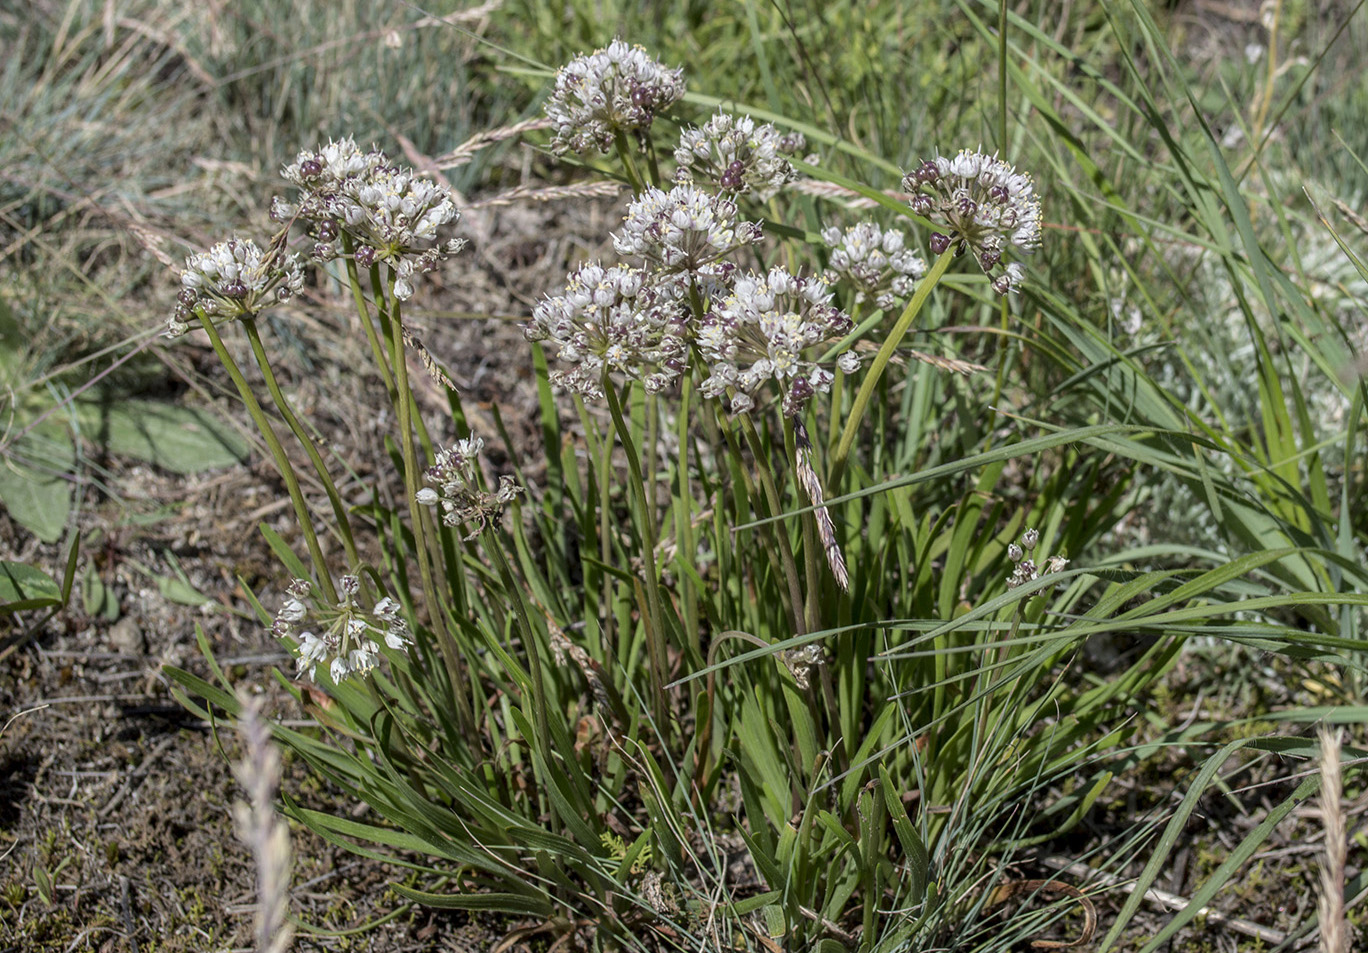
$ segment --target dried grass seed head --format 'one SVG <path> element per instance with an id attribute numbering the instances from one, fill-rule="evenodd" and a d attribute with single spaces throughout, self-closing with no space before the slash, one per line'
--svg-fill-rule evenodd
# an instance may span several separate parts
<path id="1" fill-rule="evenodd" d="M 666 191 L 650 187 L 630 204 L 621 228 L 612 237 L 618 254 L 642 257 L 650 269 L 665 275 L 687 276 L 695 280 L 714 279 L 725 282 L 734 267 L 726 258 L 738 250 L 760 240 L 763 230 L 759 222 L 738 221 L 737 204 L 724 196 L 712 194 L 685 183 Z"/>
<path id="2" fill-rule="evenodd" d="M 652 58 L 639 46 L 631 46 L 619 39 L 591 54 L 578 56 L 558 72 L 553 90 L 545 105 L 546 114 L 553 124 L 552 151 L 557 153 L 574 152 L 581 155 L 612 150 L 617 133 L 645 134 L 658 114 L 683 97 L 685 89 L 682 69 L 670 69 Z"/>
<path id="3" fill-rule="evenodd" d="M 297 640 L 297 672 L 316 681 L 317 667 L 326 666 L 334 683 L 339 683 L 352 674 L 366 674 L 380 661 L 379 638 L 392 650 L 406 651 L 411 639 L 407 622 L 401 617 L 399 604 L 389 596 L 382 597 L 368 610 L 357 602 L 361 589 L 360 577 L 351 574 L 340 577 L 337 587 L 338 601 L 335 605 L 322 599 L 307 580 L 295 579 L 287 589 L 288 597 L 276 615 L 272 628 L 277 637 L 289 637 Z"/>
<path id="4" fill-rule="evenodd" d="M 175 308 L 166 333 L 168 337 L 177 337 L 189 330 L 189 322 L 196 311 L 201 311 L 217 323 L 256 314 L 269 305 L 289 299 L 302 290 L 304 278 L 298 255 L 275 248 L 263 252 L 251 239 L 235 238 L 214 245 L 208 251 L 187 257 Z"/>
<path id="5" fill-rule="evenodd" d="M 784 136 L 771 124 L 758 124 L 749 116 L 734 116 L 720 111 L 702 127 L 684 130 L 674 154 L 677 165 L 675 181 L 684 184 L 700 180 L 722 191 L 737 194 L 752 194 L 762 202 L 769 199 L 798 175 L 785 155 L 803 148 L 805 142 L 799 134 L 797 139 Z"/>
<path id="6" fill-rule="evenodd" d="M 732 389 L 731 408 L 734 413 L 746 413 L 755 406 L 755 397 L 768 380 L 776 381 L 782 395 L 782 411 L 787 416 L 796 416 L 814 394 L 828 391 L 835 375 L 806 357 L 807 350 L 846 335 L 854 326 L 849 316 L 830 304 L 831 292 L 820 278 L 795 276 L 777 266 L 765 274 L 751 273 L 736 278 L 729 293 L 698 321 L 697 341 L 703 360 L 709 365 L 710 375 L 700 386 L 705 396 L 719 397 Z M 852 350 L 838 357 L 838 365 L 848 373 L 858 368 L 858 358 Z"/>
<path id="7" fill-rule="evenodd" d="M 896 228 L 882 229 L 873 222 L 861 222 L 842 231 L 834 226 L 821 231 L 822 240 L 832 251 L 824 278 L 830 285 L 845 279 L 855 288 L 855 304 L 871 299 L 878 308 L 887 311 L 912 294 L 917 282 L 927 271 L 926 261 L 907 246 L 905 234 Z"/>
<path id="8" fill-rule="evenodd" d="M 1041 242 L 1041 208 L 1029 175 L 1017 172 L 1011 165 L 993 155 L 965 149 L 952 159 L 938 155 L 902 178 L 903 189 L 911 194 L 910 205 L 915 212 L 933 220 L 947 231 L 932 234 L 930 248 L 938 255 L 954 245 L 958 254 L 970 249 L 984 272 L 991 277 L 994 290 L 1002 295 L 1022 284 L 1025 269 L 1018 263 L 1003 264 L 1003 257 L 1010 247 L 1018 254 L 1032 254 Z"/>
<path id="9" fill-rule="evenodd" d="M 525 333 L 529 340 L 549 342 L 555 346 L 560 359 L 574 366 L 568 370 L 556 370 L 551 381 L 589 398 L 601 398 L 604 374 L 619 373 L 642 382 L 652 394 L 670 386 L 685 371 L 688 355 L 688 309 L 677 283 L 653 283 L 645 271 L 620 265 L 608 267 L 592 262 L 569 274 L 564 292 L 538 303 Z"/>

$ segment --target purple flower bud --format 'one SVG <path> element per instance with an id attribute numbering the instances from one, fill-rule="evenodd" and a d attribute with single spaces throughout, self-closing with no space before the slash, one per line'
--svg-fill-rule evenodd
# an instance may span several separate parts
<path id="1" fill-rule="evenodd" d="M 1005 186 L 998 185 L 993 187 L 989 191 L 990 197 L 996 202 L 1000 204 L 1005 204 L 1009 198 L 1009 193 Z"/>
<path id="2" fill-rule="evenodd" d="M 376 250 L 372 247 L 364 245 L 356 249 L 354 257 L 358 265 L 369 268 L 376 261 Z"/>
<path id="3" fill-rule="evenodd" d="M 198 299 L 198 295 L 193 289 L 187 288 L 183 288 L 177 293 L 177 298 L 180 303 L 188 308 L 193 306 Z"/>
<path id="4" fill-rule="evenodd" d="M 938 255 L 942 254 L 949 248 L 951 241 L 950 237 L 941 233 L 933 233 L 930 238 L 929 242 L 929 246 L 932 252 Z"/>
<path id="5" fill-rule="evenodd" d="M 991 248 L 980 251 L 979 260 L 981 266 L 985 272 L 989 272 L 998 264 L 1001 259 L 1001 252 Z"/>
<path id="6" fill-rule="evenodd" d="M 300 163 L 300 174 L 305 179 L 310 179 L 315 178 L 321 174 L 323 170 L 322 164 L 315 158 L 309 158 Z"/>
<path id="7" fill-rule="evenodd" d="M 317 231 L 319 240 L 325 243 L 332 243 L 338 236 L 339 230 L 336 221 L 327 219 L 319 223 Z"/>
<path id="8" fill-rule="evenodd" d="M 249 290 L 246 284 L 239 279 L 231 281 L 226 284 L 221 288 L 221 292 L 224 297 L 235 300 L 241 300 L 246 298 L 249 294 Z"/>

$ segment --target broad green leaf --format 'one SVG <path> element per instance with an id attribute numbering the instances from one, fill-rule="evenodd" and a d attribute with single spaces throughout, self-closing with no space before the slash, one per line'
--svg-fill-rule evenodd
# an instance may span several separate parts
<path id="1" fill-rule="evenodd" d="M 72 509 L 73 484 L 68 475 L 75 467 L 75 452 L 69 435 L 62 427 L 43 427 L 22 437 L 0 453 L 0 499 L 12 518 L 44 542 L 54 542 L 61 538 Z"/>
<path id="2" fill-rule="evenodd" d="M 81 402 L 77 405 L 79 418 L 86 435 L 116 454 L 137 458 L 178 473 L 193 473 L 216 467 L 228 466 L 246 459 L 250 447 L 239 434 L 207 411 L 147 400 L 130 399 L 108 404 Z"/>
<path id="3" fill-rule="evenodd" d="M 5 561 L 0 563 L 0 613 L 5 614 L 28 609 L 42 608 L 61 604 L 61 590 L 57 582 L 45 572 L 23 563 Z"/>

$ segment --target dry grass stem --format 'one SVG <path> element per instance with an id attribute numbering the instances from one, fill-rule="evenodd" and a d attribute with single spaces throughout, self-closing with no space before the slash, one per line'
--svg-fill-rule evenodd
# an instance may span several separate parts
<path id="1" fill-rule="evenodd" d="M 622 186 L 613 182 L 588 182 L 567 186 L 540 188 L 518 187 L 493 197 L 472 204 L 469 208 L 478 209 L 505 206 L 525 201 L 544 202 L 581 198 L 614 197 L 620 193 Z"/>
<path id="2" fill-rule="evenodd" d="M 805 428 L 796 418 L 794 422 L 796 461 L 796 472 L 799 483 L 816 509 L 814 514 L 820 539 L 824 548 L 828 564 L 835 580 L 842 590 L 849 590 L 849 579 L 843 552 L 837 538 L 834 524 L 824 502 L 824 495 L 819 478 L 811 464 L 811 444 Z"/>
<path id="3" fill-rule="evenodd" d="M 261 715 L 261 699 L 240 693 L 242 711 L 238 726 L 245 743 L 245 757 L 234 768 L 234 774 L 247 791 L 249 800 L 236 802 L 232 808 L 238 836 L 251 850 L 256 861 L 258 902 L 254 929 L 257 953 L 284 953 L 291 948 L 294 930 L 288 915 L 292 854 L 288 826 L 275 812 L 274 803 L 281 776 L 281 755 L 271 741 L 269 725 Z"/>
<path id="4" fill-rule="evenodd" d="M 552 124 L 550 120 L 544 117 L 524 121 L 499 128 L 479 133 L 449 152 L 435 159 L 434 163 L 437 168 L 447 170 L 468 164 L 480 150 L 488 146 L 517 137 L 526 132 L 549 128 Z"/>
<path id="5" fill-rule="evenodd" d="M 1325 831 L 1325 852 L 1320 873 L 1320 890 L 1317 907 L 1320 935 L 1319 949 L 1324 953 L 1349 953 L 1351 946 L 1350 927 L 1345 915 L 1344 898 L 1347 858 L 1346 819 L 1342 803 L 1341 752 L 1341 732 L 1322 725 L 1319 731 L 1322 821 Z"/>

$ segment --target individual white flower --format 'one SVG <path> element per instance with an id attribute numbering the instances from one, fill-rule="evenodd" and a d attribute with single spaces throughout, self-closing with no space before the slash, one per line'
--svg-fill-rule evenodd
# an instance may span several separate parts
<path id="1" fill-rule="evenodd" d="M 674 154 L 677 165 L 675 180 L 680 183 L 691 183 L 700 178 L 723 191 L 737 194 L 752 193 L 761 201 L 766 201 L 797 176 L 785 153 L 785 147 L 798 144 L 788 140 L 771 124 L 758 124 L 749 116 L 736 117 L 720 111 L 702 127 L 684 130 Z"/>
<path id="2" fill-rule="evenodd" d="M 647 274 L 639 269 L 590 263 L 569 274 L 565 291 L 538 304 L 524 333 L 530 340 L 551 342 L 556 348 L 560 359 L 573 365 L 570 369 L 554 371 L 551 381 L 590 398 L 602 397 L 603 375 L 612 371 L 643 382 L 648 392 L 658 392 L 673 383 L 685 369 L 688 355 L 687 325 L 688 309 L 676 285 L 649 283 Z"/>
<path id="3" fill-rule="evenodd" d="M 731 410 L 736 413 L 748 412 L 755 404 L 755 396 L 768 380 L 776 381 L 782 396 L 782 410 L 786 416 L 795 416 L 815 393 L 828 391 L 834 378 L 833 372 L 814 363 L 805 353 L 818 345 L 843 337 L 854 327 L 850 317 L 830 304 L 831 293 L 821 279 L 796 277 L 777 266 L 765 274 L 752 273 L 735 279 L 731 292 L 699 320 L 696 339 L 702 357 L 712 372 L 699 388 L 705 396 L 719 397 L 731 390 Z M 848 373 L 858 368 L 858 357 L 850 350 L 838 357 L 838 365 Z"/>
<path id="4" fill-rule="evenodd" d="M 684 96 L 683 70 L 670 69 L 649 57 L 640 46 L 631 46 L 619 39 L 614 41 L 606 48 L 575 58 L 558 72 L 553 90 L 545 105 L 545 110 L 553 125 L 552 151 L 560 154 L 570 151 L 580 154 L 611 151 L 618 132 L 642 134 L 649 130 L 655 116 Z"/>
<path id="5" fill-rule="evenodd" d="M 264 253 L 251 239 L 236 238 L 215 244 L 208 251 L 187 257 L 175 310 L 166 333 L 168 337 L 177 337 L 189 330 L 189 322 L 196 312 L 202 312 L 216 322 L 254 316 L 269 305 L 289 299 L 303 290 L 304 277 L 298 256 L 276 248 Z"/>
<path id="6" fill-rule="evenodd" d="M 1006 266 L 1000 274 L 994 274 L 1009 247 L 1021 254 L 1032 254 L 1041 242 L 1041 208 L 1030 177 L 994 156 L 965 149 L 952 159 L 938 155 L 902 178 L 903 189 L 911 193 L 910 204 L 914 211 L 933 220 L 947 231 L 932 233 L 930 249 L 938 255 L 953 246 L 958 254 L 971 249 L 982 270 L 991 277 L 994 290 L 1002 295 L 1021 285 L 1025 270 L 1018 264 Z"/>
<path id="7" fill-rule="evenodd" d="M 756 222 L 737 221 L 737 205 L 731 200 L 686 184 L 676 186 L 668 192 L 650 187 L 630 204 L 621 228 L 613 236 L 614 247 L 620 254 L 639 256 L 653 269 L 662 274 L 684 276 L 699 280 L 707 278 L 725 280 L 734 266 L 725 259 L 740 248 L 757 242 L 762 234 L 762 226 Z"/>
<path id="8" fill-rule="evenodd" d="M 851 283 L 856 290 L 855 304 L 872 299 L 877 307 L 886 311 L 892 309 L 898 301 L 909 297 L 915 288 L 917 280 L 926 273 L 927 265 L 922 258 L 906 246 L 905 234 L 894 228 L 885 230 L 871 222 L 861 222 L 842 231 L 834 226 L 820 232 L 824 243 L 832 250 L 824 279 L 829 285 L 843 279 Z"/>
<path id="9" fill-rule="evenodd" d="M 357 602 L 361 592 L 360 577 L 351 574 L 340 577 L 337 584 L 338 602 L 332 605 L 321 599 L 306 580 L 294 580 L 287 589 L 288 597 L 275 617 L 272 631 L 279 637 L 288 637 L 297 640 L 297 673 L 316 680 L 318 667 L 325 664 L 334 683 L 339 683 L 352 674 L 364 674 L 377 666 L 381 652 L 375 637 L 382 637 L 389 649 L 405 652 L 411 643 L 407 622 L 401 617 L 399 604 L 386 595 L 368 611 Z M 296 627 L 306 622 L 313 623 L 308 630 L 296 633 Z"/>
<path id="10" fill-rule="evenodd" d="M 438 489 L 427 487 L 415 493 L 415 500 L 425 506 L 441 506 L 443 524 L 451 527 L 468 524 L 475 524 L 470 539 L 498 519 L 504 507 L 523 491 L 509 475 L 502 476 L 494 492 L 485 491 L 480 484 L 478 458 L 483 446 L 483 440 L 475 435 L 456 441 L 448 448 L 437 453 L 435 463 L 426 471 L 425 478 Z"/>

